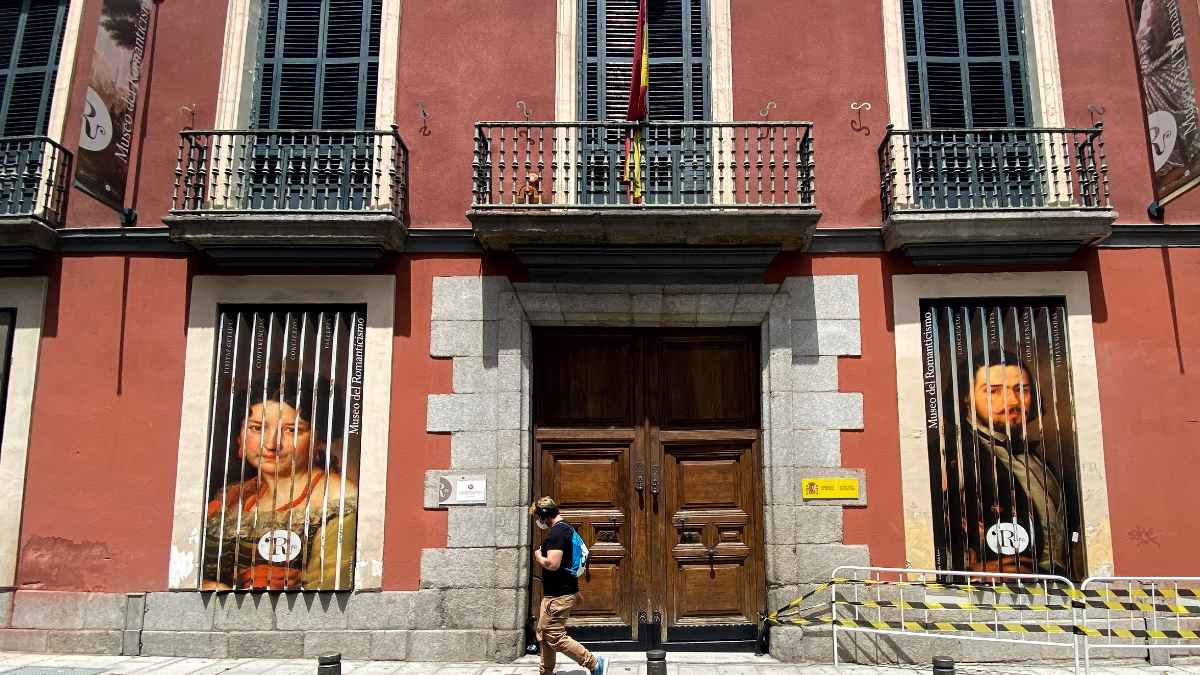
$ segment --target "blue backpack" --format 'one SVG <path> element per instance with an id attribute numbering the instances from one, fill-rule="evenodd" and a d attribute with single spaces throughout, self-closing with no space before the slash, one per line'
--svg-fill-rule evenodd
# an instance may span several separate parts
<path id="1" fill-rule="evenodd" d="M 584 575 L 589 554 L 589 550 L 576 530 L 572 526 L 571 557 L 571 564 L 566 568 L 569 573 L 576 577 L 580 577 Z"/>

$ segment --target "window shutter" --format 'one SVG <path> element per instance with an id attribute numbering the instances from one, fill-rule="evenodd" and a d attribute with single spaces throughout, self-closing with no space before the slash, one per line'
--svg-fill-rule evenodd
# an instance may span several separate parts
<path id="1" fill-rule="evenodd" d="M 258 77 L 259 90 L 253 119 L 258 128 L 313 129 L 369 129 L 374 127 L 382 0 L 263 0 Z"/>
<path id="2" fill-rule="evenodd" d="M 650 86 L 649 91 L 649 119 L 662 121 L 690 121 L 707 119 L 709 115 L 707 0 L 648 0 Z M 623 120 L 627 111 L 639 0 L 581 0 L 580 116 L 584 120 Z"/>
<path id="3" fill-rule="evenodd" d="M 60 56 L 63 30 L 69 0 L 18 0 L 5 3 L 0 9 L 0 136 L 41 135 L 45 133 L 51 98 Z"/>
<path id="4" fill-rule="evenodd" d="M 1025 127 L 1030 123 L 1027 105 L 1027 77 L 1019 0 L 905 0 L 903 8 L 904 38 L 911 128 L 930 128 Z"/>

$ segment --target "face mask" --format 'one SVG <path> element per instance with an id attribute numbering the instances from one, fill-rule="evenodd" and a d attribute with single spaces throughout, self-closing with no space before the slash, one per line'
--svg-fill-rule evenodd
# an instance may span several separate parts
<path id="1" fill-rule="evenodd" d="M 550 527 L 542 520 L 538 518 L 535 522 L 537 527 L 542 530 L 546 530 Z"/>

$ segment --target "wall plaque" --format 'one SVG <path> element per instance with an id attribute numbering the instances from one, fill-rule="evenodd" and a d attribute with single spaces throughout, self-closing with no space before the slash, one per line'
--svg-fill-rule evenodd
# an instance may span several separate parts
<path id="1" fill-rule="evenodd" d="M 470 475 L 452 475 L 439 477 L 439 506 L 458 505 L 486 505 L 486 476 L 477 474 Z"/>

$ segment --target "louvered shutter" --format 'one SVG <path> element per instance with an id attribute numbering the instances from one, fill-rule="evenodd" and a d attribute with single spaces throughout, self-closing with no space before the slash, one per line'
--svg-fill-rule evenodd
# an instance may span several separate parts
<path id="1" fill-rule="evenodd" d="M 709 117 L 707 0 L 648 0 L 650 94 L 649 99 L 649 119 L 653 121 L 696 121 Z M 627 111 L 639 0 L 581 0 L 580 22 L 581 66 L 579 87 L 580 117 L 583 121 L 623 120 Z"/>
<path id="2" fill-rule="evenodd" d="M 382 0 L 263 0 L 258 71 L 258 94 L 253 118 L 257 128 L 314 129 L 369 129 L 374 128 Z"/>
<path id="3" fill-rule="evenodd" d="M 45 135 L 50 105 L 62 44 L 62 36 L 69 0 L 10 0 L 0 5 L 0 124 L 0 136 Z"/>
<path id="4" fill-rule="evenodd" d="M 904 0 L 903 14 L 910 122 L 912 128 L 944 128 L 1023 127 L 1029 125 L 1027 82 L 1020 0 Z"/>

